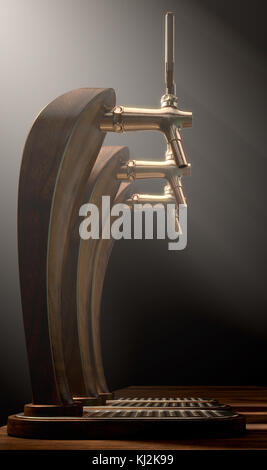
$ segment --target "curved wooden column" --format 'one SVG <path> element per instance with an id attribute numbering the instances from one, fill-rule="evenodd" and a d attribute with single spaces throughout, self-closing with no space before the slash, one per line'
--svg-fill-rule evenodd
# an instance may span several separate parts
<path id="1" fill-rule="evenodd" d="M 70 390 L 74 399 L 83 402 L 83 404 L 93 405 L 102 404 L 102 400 L 96 397 L 97 393 L 95 383 L 95 375 L 92 371 L 90 379 L 85 382 L 84 378 L 80 352 L 79 335 L 77 324 L 77 268 L 80 243 L 79 226 L 82 220 L 78 210 L 68 246 L 68 250 L 65 255 L 64 271 L 62 274 L 62 316 L 63 338 L 63 347 L 66 366 L 66 372 L 69 384 Z M 101 199 L 96 189 L 102 177 L 103 172 L 108 171 L 114 164 L 109 162 L 113 159 L 126 159 L 128 154 L 126 149 L 121 147 L 111 147 L 107 146 L 101 148 L 87 183 L 85 189 L 82 199 L 83 204 L 89 201 L 101 206 Z M 105 187 L 105 195 L 109 195 L 114 199 L 114 193 L 119 185 L 110 179 Z M 97 240 L 91 239 L 87 241 L 90 256 L 93 258 Z M 91 267 L 90 262 L 87 267 L 87 275 L 90 275 Z"/>
<path id="2" fill-rule="evenodd" d="M 102 400 L 97 398 L 97 393 L 95 379 L 94 367 L 91 353 L 88 358 L 90 375 L 84 381 L 83 367 L 81 361 L 79 332 L 77 326 L 77 268 L 80 243 L 79 226 L 82 221 L 81 217 L 78 212 L 75 223 L 75 228 L 72 233 L 69 249 L 66 255 L 67 260 L 65 264 L 64 275 L 63 296 L 64 307 L 62 311 L 63 321 L 63 346 L 66 363 L 66 371 L 70 388 L 74 399 L 83 402 L 83 404 L 101 404 Z M 113 178 L 114 166 L 117 168 L 121 161 L 126 161 L 128 158 L 128 151 L 126 147 L 102 147 L 93 168 L 86 186 L 85 192 L 83 196 L 83 203 L 93 203 L 100 207 L 101 205 L 102 192 L 113 200 L 119 185 Z M 92 266 L 91 259 L 94 259 L 95 250 L 98 240 L 92 239 L 87 239 L 86 244 L 87 252 L 89 257 L 88 262 L 84 267 L 85 271 L 84 275 L 88 280 L 91 276 Z M 108 180 L 104 185 L 104 192 L 103 189 L 103 181 Z"/>
<path id="3" fill-rule="evenodd" d="M 78 267 L 77 272 L 77 314 L 79 341 L 85 383 L 90 395 L 97 395 L 95 362 L 94 358 L 92 333 L 90 295 L 94 263 L 95 253 L 99 240 L 90 238 L 86 240 L 81 239 L 80 244 Z M 107 147 L 104 158 L 98 160 L 91 174 L 89 181 L 89 187 L 93 188 L 88 203 L 92 203 L 101 208 L 102 196 L 110 196 L 111 204 L 115 197 L 121 183 L 115 178 L 122 162 L 128 161 L 129 153 L 127 147 Z M 101 219 L 101 210 L 100 212 L 100 221 Z"/>
<path id="4" fill-rule="evenodd" d="M 109 258 L 115 241 L 113 238 L 107 239 L 100 238 L 94 251 L 94 256 L 93 263 L 90 258 L 90 265 L 92 265 L 92 272 L 90 273 L 91 281 L 91 285 L 87 293 L 87 310 L 83 313 L 90 316 L 87 320 L 91 327 L 89 333 L 90 335 L 88 339 L 91 341 L 93 350 L 92 355 L 94 362 L 96 388 L 98 395 L 103 396 L 110 397 L 110 393 L 106 382 L 103 365 L 101 348 L 100 327 L 101 302 L 104 280 Z M 133 185 L 126 183 L 122 183 L 120 186 L 113 203 L 122 203 L 133 194 Z M 83 254 L 83 263 L 89 263 L 88 256 L 88 250 L 85 250 L 84 244 L 87 242 L 81 242 L 81 251 Z"/>
<path id="5" fill-rule="evenodd" d="M 66 369 L 62 343 L 62 293 L 64 266 L 76 215 L 79 210 L 86 185 L 91 171 L 103 141 L 105 134 L 98 129 L 98 125 L 106 109 L 111 109 L 115 104 L 115 94 L 113 89 L 78 89 L 60 96 L 46 107 L 39 115 L 33 125 L 26 142 L 22 161 L 19 186 L 18 213 L 18 240 L 21 295 L 26 339 L 34 404 L 63 405 L 71 406 L 73 402 L 66 375 Z"/>

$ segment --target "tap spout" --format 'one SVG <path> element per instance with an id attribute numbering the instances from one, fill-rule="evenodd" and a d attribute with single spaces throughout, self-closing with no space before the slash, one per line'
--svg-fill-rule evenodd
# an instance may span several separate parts
<path id="1" fill-rule="evenodd" d="M 117 174 L 117 179 L 122 180 L 126 180 L 133 181 L 137 179 L 153 179 L 157 178 L 170 180 L 171 177 L 175 177 L 188 176 L 191 174 L 191 167 L 190 163 L 186 168 L 178 168 L 173 158 L 168 160 L 159 161 L 141 160 L 130 160 L 127 162 L 122 164 Z"/>

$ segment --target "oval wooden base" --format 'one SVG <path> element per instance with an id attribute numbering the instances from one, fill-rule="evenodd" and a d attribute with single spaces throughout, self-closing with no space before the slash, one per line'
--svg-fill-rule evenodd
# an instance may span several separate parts
<path id="1" fill-rule="evenodd" d="M 121 418 L 102 418 L 89 418 L 85 415 L 81 418 L 48 418 L 26 417 L 22 415 L 14 415 L 9 417 L 7 430 L 9 435 L 26 438 L 53 439 L 134 439 L 138 438 L 146 440 L 157 439 L 176 439 L 231 436 L 245 432 L 245 417 L 235 414 L 230 417 L 223 418 L 203 419 L 186 418 L 182 419 L 168 418 L 129 418 L 125 419 Z"/>
<path id="2" fill-rule="evenodd" d="M 38 404 L 36 405 L 31 403 L 24 406 L 24 416 L 35 417 L 59 416 L 74 417 L 72 416 L 81 417 L 83 414 L 83 405 L 79 402 L 71 404 L 63 405 L 42 405 Z"/>

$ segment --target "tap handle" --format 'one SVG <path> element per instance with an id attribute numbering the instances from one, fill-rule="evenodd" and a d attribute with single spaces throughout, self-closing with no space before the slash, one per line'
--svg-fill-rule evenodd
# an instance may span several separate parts
<path id="1" fill-rule="evenodd" d="M 165 16 L 165 76 L 166 94 L 176 95 L 176 86 L 174 80 L 174 54 L 175 32 L 175 16 L 172 12 L 167 12 Z"/>

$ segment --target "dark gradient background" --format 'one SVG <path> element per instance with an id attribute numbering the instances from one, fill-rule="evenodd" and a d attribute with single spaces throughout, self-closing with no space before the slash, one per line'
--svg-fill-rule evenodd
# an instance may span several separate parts
<path id="1" fill-rule="evenodd" d="M 267 165 L 264 140 L 266 107 L 265 1 L 151 0 L 0 0 L 1 92 L 1 160 L 0 167 L 1 247 L 1 313 L 0 338 L 1 422 L 5 421 L 7 414 L 22 409 L 23 404 L 31 399 L 19 293 L 16 235 L 16 211 L 19 170 L 23 145 L 32 122 L 39 110 L 57 96 L 71 89 L 82 87 L 114 87 L 119 104 L 157 106 L 163 92 L 164 14 L 168 9 L 176 12 L 176 78 L 180 107 L 194 112 L 194 129 L 183 131 L 183 142 L 193 168 L 192 175 L 184 184 L 189 207 L 188 246 L 184 252 L 168 252 L 166 241 L 122 241 L 117 244 L 112 255 L 106 278 L 103 301 L 103 348 L 108 380 L 111 388 L 136 384 L 266 384 L 267 331 L 266 308 L 266 179 Z M 162 136 L 156 133 L 134 133 L 126 135 L 108 135 L 105 144 L 128 144 L 133 158 L 162 158 L 166 147 Z M 162 182 L 142 186 L 144 191 L 159 191 Z"/>

